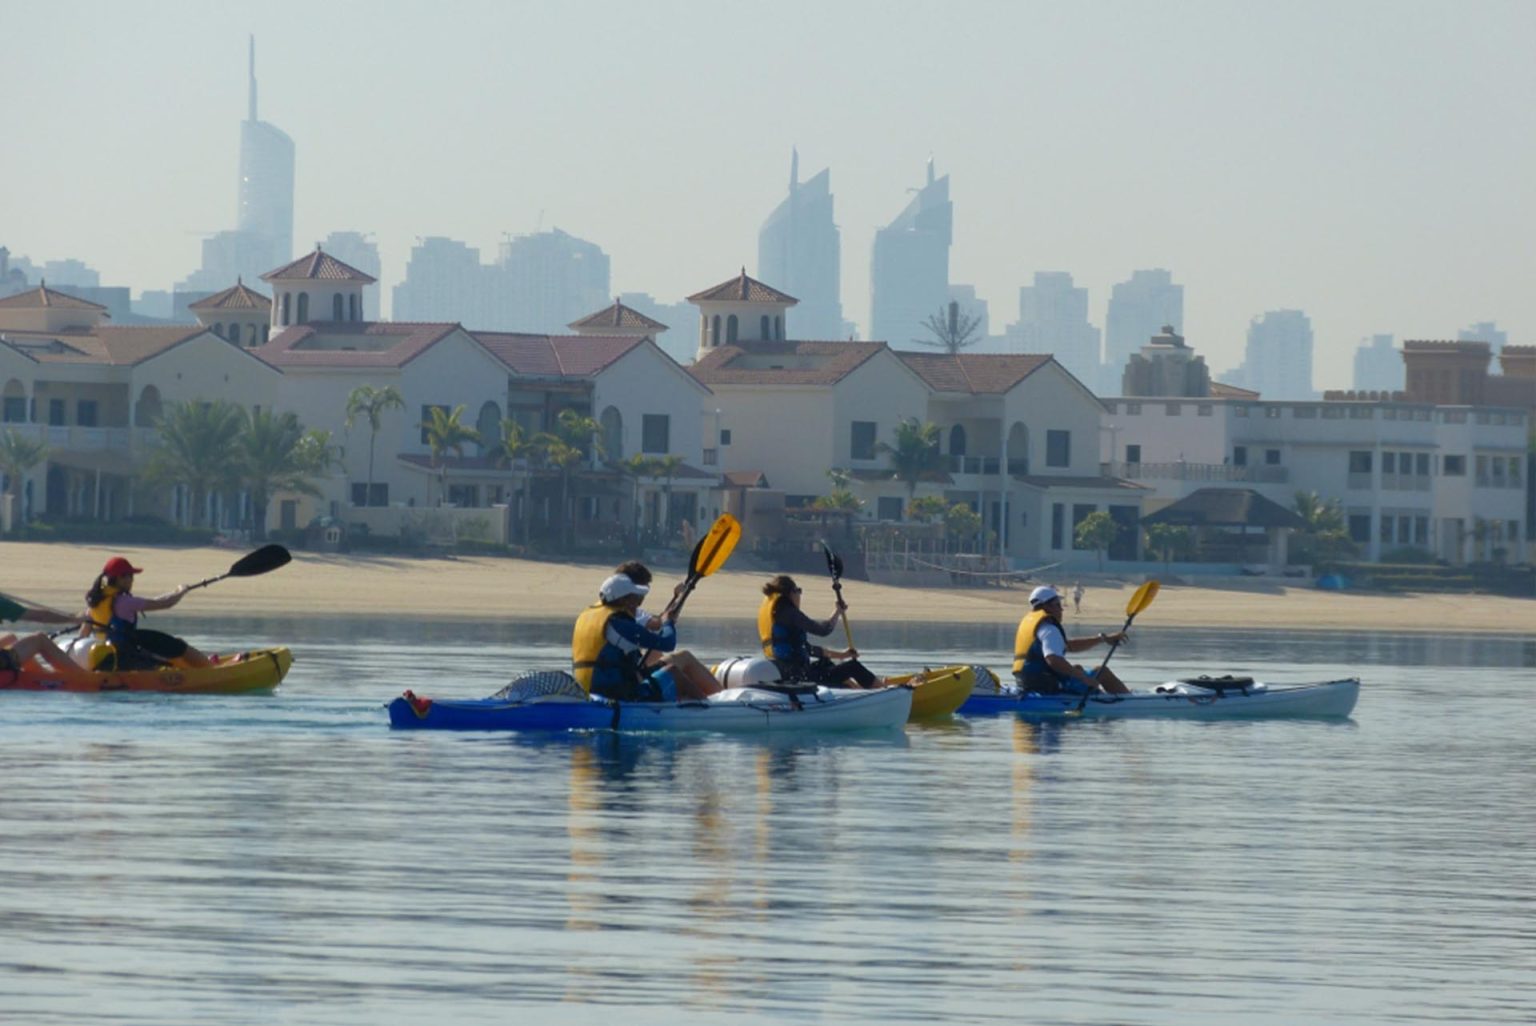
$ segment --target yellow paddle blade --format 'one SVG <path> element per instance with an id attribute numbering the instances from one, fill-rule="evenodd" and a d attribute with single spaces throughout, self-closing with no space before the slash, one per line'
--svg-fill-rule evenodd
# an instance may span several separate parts
<path id="1" fill-rule="evenodd" d="M 705 577 L 711 575 L 722 567 L 740 539 L 742 529 L 738 520 L 729 513 L 724 513 L 716 520 L 698 548 L 698 556 L 692 571 L 696 577 Z"/>
<path id="2" fill-rule="evenodd" d="M 1130 599 L 1126 608 L 1127 616 L 1132 617 L 1137 615 L 1150 605 L 1160 589 L 1160 583 L 1155 580 L 1149 580 L 1139 587 Z"/>

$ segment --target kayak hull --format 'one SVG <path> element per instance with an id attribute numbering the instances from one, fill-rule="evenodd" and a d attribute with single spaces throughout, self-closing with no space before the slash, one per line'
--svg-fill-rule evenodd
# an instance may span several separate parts
<path id="1" fill-rule="evenodd" d="M 224 694 L 269 691 L 279 686 L 292 664 L 293 656 L 287 647 L 278 647 L 222 656 L 218 664 L 204 668 L 162 667 L 154 669 L 123 671 L 82 671 L 70 674 L 58 674 L 44 670 L 31 663 L 19 671 L 12 682 L 6 684 L 0 676 L 0 690 L 53 691 L 86 693 L 133 692 L 202 694 Z"/>
<path id="2" fill-rule="evenodd" d="M 569 731 L 776 733 L 900 728 L 910 713 L 913 691 L 906 687 L 892 687 L 868 691 L 821 689 L 793 700 L 781 694 L 754 688 L 733 689 L 707 701 L 681 703 L 613 702 L 557 696 L 521 702 L 494 698 L 472 700 L 426 700 L 407 693 L 387 705 L 393 729 L 418 730 Z"/>
<path id="3" fill-rule="evenodd" d="M 889 684 L 910 684 L 913 688 L 913 699 L 909 721 L 943 718 L 954 714 L 970 696 L 975 684 L 974 670 L 969 666 L 951 666 L 912 675 L 885 678 Z"/>
<path id="4" fill-rule="evenodd" d="M 1168 693 L 1138 692 L 1125 696 L 1094 695 L 1079 709 L 1079 696 L 1048 696 L 1002 692 L 989 694 L 973 693 L 959 709 L 961 716 L 1012 714 L 1034 719 L 1082 718 L 1087 719 L 1151 718 L 1205 720 L 1299 718 L 1322 719 L 1347 719 L 1358 700 L 1360 680 L 1352 678 L 1289 686 L 1266 686 L 1242 692 L 1234 690 L 1222 692 L 1195 687 L 1169 687 Z"/>

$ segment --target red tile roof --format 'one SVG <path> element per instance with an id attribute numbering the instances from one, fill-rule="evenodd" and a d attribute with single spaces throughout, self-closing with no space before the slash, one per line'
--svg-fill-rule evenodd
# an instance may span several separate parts
<path id="1" fill-rule="evenodd" d="M 48 288 L 44 283 L 38 287 L 0 299 L 0 309 L 34 309 L 47 307 L 71 309 L 87 309 L 105 312 L 107 307 Z"/>
<path id="2" fill-rule="evenodd" d="M 645 343 L 645 336 L 555 336 L 536 334 L 475 331 L 474 335 L 487 349 L 517 374 L 524 377 L 593 377 L 635 348 Z"/>
<path id="3" fill-rule="evenodd" d="M 1010 390 L 1040 367 L 1053 359 L 1049 354 L 948 354 L 899 351 L 895 354 L 936 391 L 975 394 L 1003 394 Z"/>
<path id="4" fill-rule="evenodd" d="M 744 301 L 796 305 L 799 300 L 748 276 L 743 268 L 738 276 L 713 287 L 687 297 L 688 302 L 713 301 Z"/>
<path id="5" fill-rule="evenodd" d="M 188 305 L 190 310 L 255 310 L 269 312 L 273 301 L 264 294 L 257 292 L 237 281 L 237 285 Z"/>
<path id="6" fill-rule="evenodd" d="M 149 326 L 119 326 L 101 325 L 88 332 L 6 332 L 5 344 L 40 363 L 89 363 L 123 366 L 135 365 L 202 334 L 212 334 L 201 325 Z"/>
<path id="7" fill-rule="evenodd" d="M 293 280 L 322 280 L 359 282 L 365 284 L 374 283 L 377 279 L 323 252 L 317 245 L 315 251 L 279 268 L 261 275 L 262 280 L 270 282 Z"/>
<path id="8" fill-rule="evenodd" d="M 688 368 L 694 377 L 706 385 L 772 385 L 776 384 L 831 385 L 841 380 L 887 346 L 882 342 L 836 341 L 787 341 L 760 341 L 744 342 L 715 348 Z"/>
<path id="9" fill-rule="evenodd" d="M 648 332 L 668 329 L 668 325 L 651 318 L 623 304 L 617 298 L 612 305 L 569 324 L 571 329 L 592 328 L 629 328 Z"/>
<path id="10" fill-rule="evenodd" d="M 371 322 L 321 322 L 287 328 L 263 345 L 249 351 L 262 360 L 280 368 L 301 367 L 348 367 L 369 368 L 402 366 L 460 327 L 454 323 Z"/>

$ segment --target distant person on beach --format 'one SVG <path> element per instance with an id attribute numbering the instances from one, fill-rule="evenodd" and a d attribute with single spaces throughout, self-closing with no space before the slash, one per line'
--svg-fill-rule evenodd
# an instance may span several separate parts
<path id="1" fill-rule="evenodd" d="M 623 573 L 614 573 L 599 586 L 598 601 L 580 614 L 573 629 L 572 648 L 573 675 L 589 693 L 621 701 L 677 701 L 703 698 L 721 689 L 711 674 L 700 665 L 705 680 L 697 683 L 679 668 L 646 661 L 646 653 L 672 653 L 677 644 L 676 611 L 669 605 L 660 617 L 650 617 L 647 624 L 639 621 L 640 605 L 650 589 Z"/>
<path id="2" fill-rule="evenodd" d="M 1069 661 L 1066 654 L 1088 650 L 1100 644 L 1112 644 L 1123 640 L 1123 631 L 1112 634 L 1099 633 L 1096 637 L 1068 640 L 1061 623 L 1063 606 L 1060 594 L 1051 586 L 1039 586 L 1031 592 L 1029 599 L 1031 609 L 1021 620 L 1016 636 L 1013 669 L 1015 679 L 1023 690 L 1040 694 L 1083 694 L 1096 690 L 1117 694 L 1128 694 L 1129 690 L 1107 667 L 1091 671 Z"/>
<path id="3" fill-rule="evenodd" d="M 80 671 L 84 670 L 46 634 L 38 633 L 19 638 L 13 633 L 0 634 L 0 686 L 14 681 L 22 667 L 29 661 L 36 660 L 45 668 L 55 671 Z M 0 622 L 23 620 L 35 622 L 68 625 L 80 624 L 80 618 L 22 604 L 0 595 Z"/>
<path id="4" fill-rule="evenodd" d="M 1076 582 L 1073 589 L 1072 596 L 1074 607 L 1074 614 L 1080 614 L 1081 610 L 1081 601 L 1084 594 L 1084 588 L 1080 582 Z"/>
<path id="5" fill-rule="evenodd" d="M 688 650 L 676 650 L 665 652 L 653 650 L 646 667 L 663 666 L 682 676 L 690 686 L 689 691 L 692 697 L 704 697 L 723 689 L 711 672 Z M 643 562 L 632 560 L 620 564 L 614 571 L 649 589 L 653 579 L 652 572 Z M 636 611 L 636 620 L 653 632 L 661 630 L 663 618 L 642 608 Z M 673 593 L 674 600 L 681 594 L 684 582 L 679 582 Z"/>
<path id="6" fill-rule="evenodd" d="M 857 660 L 857 649 L 833 650 L 811 645 L 808 636 L 826 637 L 846 613 L 846 606 L 840 599 L 832 616 L 824 620 L 814 620 L 801 610 L 802 590 L 789 575 L 777 575 L 763 586 L 764 599 L 759 609 L 758 626 L 764 652 L 779 668 L 782 679 L 788 682 L 810 682 L 827 685 L 866 688 L 883 686 L 883 682 Z"/>

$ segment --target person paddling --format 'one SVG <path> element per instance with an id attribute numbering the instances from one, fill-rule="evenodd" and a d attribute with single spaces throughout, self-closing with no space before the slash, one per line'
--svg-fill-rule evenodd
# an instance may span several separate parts
<path id="1" fill-rule="evenodd" d="M 79 672 L 84 670 L 46 634 L 39 633 L 20 638 L 13 633 L 0 634 L 0 686 L 15 682 L 22 667 L 29 661 L 36 660 L 46 669 L 56 672 Z M 81 623 L 80 618 L 26 605 L 0 595 L 0 622 L 24 620 L 35 622 L 67 625 Z"/>
<path id="2" fill-rule="evenodd" d="M 1014 676 L 1021 689 L 1043 695 L 1070 693 L 1078 696 L 1098 689 L 1115 694 L 1127 694 L 1131 691 L 1105 666 L 1091 672 L 1069 661 L 1066 654 L 1089 650 L 1099 644 L 1113 644 L 1123 641 L 1123 631 L 1112 634 L 1101 633 L 1094 637 L 1068 640 L 1061 623 L 1063 608 L 1061 595 L 1049 585 L 1034 588 L 1029 597 L 1031 611 L 1021 619 L 1015 641 Z"/>
<path id="3" fill-rule="evenodd" d="M 703 697 L 719 692 L 723 688 L 710 670 L 701 663 L 690 650 L 675 649 L 669 652 L 651 651 L 647 653 L 644 668 L 648 670 L 658 666 L 666 667 L 682 678 L 689 686 L 686 690 L 696 697 Z M 636 584 L 650 589 L 653 578 L 652 571 L 642 562 L 630 559 L 616 567 L 614 573 L 627 577 Z M 655 633 L 661 629 L 663 622 L 661 617 L 640 608 L 635 611 L 635 620 Z M 686 582 L 680 582 L 673 593 L 674 602 L 682 593 Z"/>
<path id="4" fill-rule="evenodd" d="M 764 652 L 778 666 L 783 681 L 869 688 L 882 686 L 883 682 L 857 660 L 857 649 L 833 650 L 810 644 L 809 635 L 824 637 L 830 634 L 847 609 L 846 604 L 839 599 L 833 615 L 825 620 L 814 620 L 800 609 L 802 590 L 789 575 L 777 575 L 763 585 L 764 598 L 758 613 L 758 629 Z"/>
<path id="5" fill-rule="evenodd" d="M 132 594 L 135 575 L 143 572 L 125 558 L 118 556 L 109 559 L 86 596 L 90 619 L 81 634 L 87 636 L 94 635 L 111 643 L 117 649 L 118 669 L 152 668 L 176 660 L 189 667 L 205 667 L 212 664 L 209 658 L 182 639 L 160 631 L 140 628 L 137 621 L 142 612 L 168 609 L 177 605 L 190 587 L 181 584 L 173 591 L 155 598 L 141 598 Z"/>
<path id="6" fill-rule="evenodd" d="M 650 589 L 624 574 L 613 574 L 600 585 L 597 603 L 587 608 L 575 622 L 572 640 L 572 673 L 579 684 L 591 694 L 622 701 L 674 701 L 704 698 L 709 693 L 667 666 L 643 666 L 646 651 L 671 652 L 677 647 L 676 614 L 671 606 L 661 615 L 658 629 L 653 631 L 635 619 L 642 600 Z"/>

